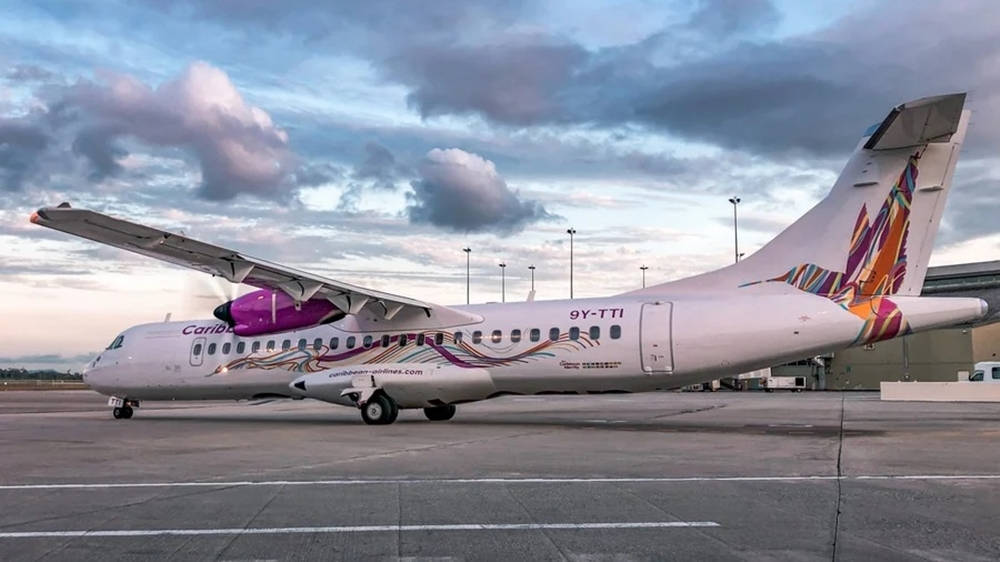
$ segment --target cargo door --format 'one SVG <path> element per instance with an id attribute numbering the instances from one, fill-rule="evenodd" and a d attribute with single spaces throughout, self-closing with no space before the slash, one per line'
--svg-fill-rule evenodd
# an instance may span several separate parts
<path id="1" fill-rule="evenodd" d="M 640 344 L 641 362 L 643 370 L 646 374 L 658 374 L 671 373 L 673 369 L 673 363 L 671 339 L 671 323 L 672 303 L 666 302 L 657 302 L 642 304 L 640 331 Z"/>

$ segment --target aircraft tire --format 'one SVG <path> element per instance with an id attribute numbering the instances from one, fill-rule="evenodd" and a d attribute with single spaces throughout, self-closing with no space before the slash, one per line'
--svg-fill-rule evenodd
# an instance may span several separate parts
<path id="1" fill-rule="evenodd" d="M 122 415 L 123 419 L 131 419 L 133 416 L 134 411 L 132 407 L 128 406 L 124 406 L 122 409 Z"/>
<path id="2" fill-rule="evenodd" d="M 397 403 L 392 399 L 386 395 L 386 398 L 389 402 L 391 406 L 391 412 L 388 418 L 388 420 L 384 423 L 389 424 L 394 423 L 398 417 L 400 410 Z"/>
<path id="3" fill-rule="evenodd" d="M 392 399 L 383 393 L 380 392 L 370 398 L 366 404 L 361 409 L 361 414 L 365 423 L 371 425 L 383 425 L 393 423 L 398 415 L 398 407 Z"/>
<path id="4" fill-rule="evenodd" d="M 114 419 L 123 419 L 124 415 L 123 410 L 123 408 L 119 407 L 115 407 L 112 412 Z"/>
<path id="5" fill-rule="evenodd" d="M 452 419 L 456 412 L 456 407 L 453 405 L 441 406 L 428 408 L 424 408 L 424 413 L 428 420 L 433 421 L 446 421 Z"/>

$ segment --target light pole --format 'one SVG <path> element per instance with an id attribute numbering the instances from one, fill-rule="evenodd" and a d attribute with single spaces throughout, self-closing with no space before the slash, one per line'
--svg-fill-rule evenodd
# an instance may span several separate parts
<path id="1" fill-rule="evenodd" d="M 465 251 L 467 258 L 467 292 L 467 305 L 470 304 L 470 262 L 471 248 L 467 247 L 462 249 L 464 253 Z"/>
<path id="2" fill-rule="evenodd" d="M 738 238 L 738 230 L 737 207 L 741 200 L 739 197 L 730 197 L 729 202 L 733 205 L 734 219 L 734 263 L 738 263 L 742 254 L 739 253 Z"/>
<path id="3" fill-rule="evenodd" d="M 502 302 L 505 303 L 505 269 L 507 264 L 502 262 L 498 265 L 501 269 L 501 282 Z"/>
<path id="4" fill-rule="evenodd" d="M 573 246 L 574 236 L 577 231 L 572 227 L 566 230 L 570 237 L 570 299 L 573 299 Z"/>
<path id="5" fill-rule="evenodd" d="M 531 290 L 533 293 L 535 289 L 534 282 L 534 274 L 536 267 L 533 265 L 529 265 L 528 268 L 530 270 L 531 280 Z"/>
<path id="6" fill-rule="evenodd" d="M 639 268 L 642 272 L 642 288 L 646 288 L 646 270 L 649 270 L 648 266 L 644 265 L 643 265 Z"/>

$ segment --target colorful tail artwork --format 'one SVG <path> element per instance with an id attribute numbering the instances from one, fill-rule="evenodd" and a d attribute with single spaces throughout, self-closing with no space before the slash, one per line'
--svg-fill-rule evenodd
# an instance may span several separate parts
<path id="1" fill-rule="evenodd" d="M 869 343 L 904 335 L 910 330 L 900 310 L 887 296 L 896 294 L 903 282 L 907 264 L 906 247 L 910 221 L 910 210 L 917 179 L 919 154 L 914 154 L 909 159 L 874 220 L 870 220 L 867 207 L 863 205 L 858 216 L 853 232 L 845 270 L 841 272 L 829 270 L 811 263 L 798 265 L 778 277 L 742 285 L 747 286 L 767 282 L 784 282 L 800 290 L 828 298 L 865 321 L 854 343 Z"/>

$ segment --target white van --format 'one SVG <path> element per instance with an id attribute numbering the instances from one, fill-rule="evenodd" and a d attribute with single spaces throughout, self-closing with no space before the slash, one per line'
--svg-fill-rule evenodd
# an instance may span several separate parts
<path id="1" fill-rule="evenodd" d="M 985 382 L 1000 383 L 1000 362 L 991 361 L 989 362 L 980 362 L 975 364 L 974 371 L 969 377 L 969 382 Z"/>

